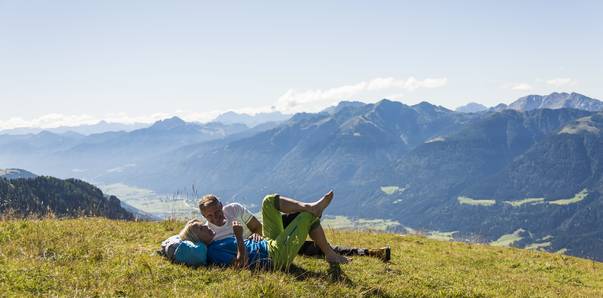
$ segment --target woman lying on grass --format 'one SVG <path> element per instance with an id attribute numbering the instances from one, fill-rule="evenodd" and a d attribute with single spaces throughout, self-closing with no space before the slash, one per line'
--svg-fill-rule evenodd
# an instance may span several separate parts
<path id="1" fill-rule="evenodd" d="M 180 239 L 195 242 L 202 242 L 208 245 L 207 258 L 209 263 L 224 266 L 233 266 L 237 267 L 285 269 L 289 267 L 311 231 L 320 224 L 320 217 L 333 198 L 332 190 L 315 203 L 305 203 L 277 195 L 269 195 L 265 197 L 262 204 L 263 228 L 264 239 L 257 241 L 243 239 L 243 228 L 238 222 L 233 222 L 233 231 L 235 236 L 212 242 L 215 233 L 208 227 L 199 221 L 189 222 L 180 234 Z M 322 229 L 315 229 L 323 235 L 318 235 L 317 244 L 323 252 L 328 262 L 340 264 L 349 262 L 349 259 L 336 253 L 328 243 Z M 299 212 L 301 213 L 285 228 L 282 221 L 281 212 L 289 214 Z"/>

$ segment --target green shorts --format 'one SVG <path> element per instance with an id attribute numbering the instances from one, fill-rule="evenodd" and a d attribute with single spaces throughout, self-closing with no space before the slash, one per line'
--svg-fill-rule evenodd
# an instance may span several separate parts
<path id="1" fill-rule="evenodd" d="M 262 205 L 263 229 L 263 235 L 266 239 L 268 243 L 268 253 L 272 260 L 273 266 L 276 269 L 288 268 L 304 243 L 311 229 L 316 226 L 320 222 L 318 218 L 312 214 L 307 212 L 301 212 L 285 229 L 283 225 L 281 213 L 278 208 L 279 200 L 277 194 L 265 196 Z"/>

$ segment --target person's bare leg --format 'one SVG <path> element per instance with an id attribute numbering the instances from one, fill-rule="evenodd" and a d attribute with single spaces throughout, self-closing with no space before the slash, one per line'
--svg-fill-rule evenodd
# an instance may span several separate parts
<path id="1" fill-rule="evenodd" d="M 303 211 L 308 212 L 316 216 L 316 217 L 320 217 L 325 208 L 329 205 L 333 197 L 333 191 L 330 191 L 317 201 L 312 203 L 307 203 L 298 201 L 294 199 L 282 196 L 279 197 L 279 210 L 284 213 L 288 213 L 303 212 Z"/>
<path id="2" fill-rule="evenodd" d="M 351 260 L 335 252 L 327 240 L 323 229 L 321 225 L 318 226 L 311 230 L 309 234 L 310 237 L 321 250 L 324 254 L 326 259 L 329 263 L 333 263 L 342 264 L 347 263 Z"/>

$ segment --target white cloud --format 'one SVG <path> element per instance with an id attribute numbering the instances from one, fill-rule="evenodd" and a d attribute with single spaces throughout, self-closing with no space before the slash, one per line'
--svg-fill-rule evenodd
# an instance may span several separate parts
<path id="1" fill-rule="evenodd" d="M 557 78 L 553 79 L 546 81 L 547 84 L 552 86 L 556 88 L 560 88 L 566 86 L 573 86 L 577 84 L 577 81 L 571 78 Z"/>
<path id="2" fill-rule="evenodd" d="M 528 91 L 533 89 L 534 88 L 530 85 L 526 83 L 518 83 L 520 84 L 515 84 L 512 86 L 511 87 L 512 90 L 521 91 Z"/>
<path id="3" fill-rule="evenodd" d="M 384 97 L 381 93 L 387 91 L 389 95 L 394 91 L 413 91 L 420 88 L 438 88 L 447 85 L 447 78 L 428 78 L 423 80 L 419 80 L 413 77 L 406 79 L 398 79 L 391 77 L 385 78 L 376 78 L 368 81 L 364 81 L 354 84 L 326 89 L 318 89 L 298 91 L 294 89 L 290 89 L 284 94 L 278 98 L 276 108 L 282 112 L 317 111 L 346 99 L 378 97 L 379 96 Z"/>
<path id="4" fill-rule="evenodd" d="M 362 99 L 401 98 L 401 91 L 410 92 L 423 88 L 427 89 L 444 87 L 447 83 L 447 78 L 428 78 L 421 80 L 411 77 L 404 79 L 389 77 L 385 78 L 377 78 L 353 84 L 326 89 L 305 90 L 299 91 L 291 89 L 277 99 L 276 103 L 270 106 L 250 107 L 202 112 L 195 112 L 178 110 L 170 113 L 164 112 L 145 115 L 132 115 L 125 113 L 113 113 L 100 116 L 93 116 L 85 114 L 77 115 L 67 115 L 55 113 L 41 116 L 33 119 L 11 118 L 7 120 L 0 120 L 0 130 L 19 128 L 54 128 L 62 126 L 75 126 L 95 124 L 103 120 L 108 122 L 129 124 L 138 123 L 152 123 L 164 119 L 177 116 L 189 122 L 209 122 L 221 114 L 230 111 L 252 115 L 277 111 L 290 114 L 303 111 L 308 112 L 315 112 L 337 103 L 342 100 L 351 99 L 357 100 Z M 394 94 L 397 96 L 386 96 Z"/>

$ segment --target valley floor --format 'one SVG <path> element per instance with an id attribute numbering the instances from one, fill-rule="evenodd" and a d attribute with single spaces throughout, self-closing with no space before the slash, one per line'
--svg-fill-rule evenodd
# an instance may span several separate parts
<path id="1" fill-rule="evenodd" d="M 355 246 L 378 247 L 388 245 L 392 246 L 392 261 L 388 265 L 370 257 L 355 257 L 352 263 L 331 269 L 323 260 L 303 257 L 296 258 L 295 268 L 288 272 L 263 272 L 214 268 L 191 268 L 172 264 L 154 253 L 162 240 L 178 232 L 184 222 L 176 221 L 150 222 L 129 222 L 92 218 L 62 220 L 0 220 L 0 296 L 268 296 L 336 297 L 349 296 L 410 297 L 571 297 L 603 297 L 603 263 L 561 255 L 524 250 L 431 240 L 423 237 L 356 231 L 328 230 L 328 236 L 334 244 Z"/>

